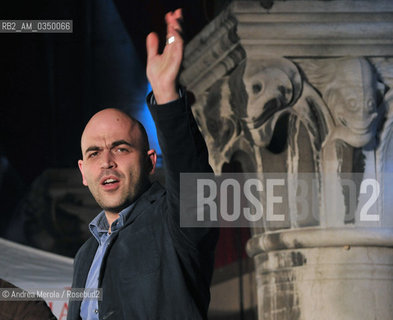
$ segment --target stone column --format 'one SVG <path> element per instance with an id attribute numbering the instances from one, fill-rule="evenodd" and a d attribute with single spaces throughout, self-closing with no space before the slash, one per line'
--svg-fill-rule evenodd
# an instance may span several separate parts
<path id="1" fill-rule="evenodd" d="M 226 163 L 239 163 L 243 172 L 287 173 L 292 177 L 282 194 L 285 204 L 279 207 L 286 220 L 280 223 L 263 222 L 252 226 L 253 237 L 248 241 L 247 250 L 255 261 L 259 319 L 393 319 L 393 191 L 393 2 L 385 0 L 288 1 L 267 1 L 234 1 L 186 47 L 185 68 L 180 79 L 195 96 L 194 113 L 207 142 L 210 153 L 210 161 L 216 173 L 220 173 Z M 299 206 L 300 178 L 313 180 L 312 189 Z"/>

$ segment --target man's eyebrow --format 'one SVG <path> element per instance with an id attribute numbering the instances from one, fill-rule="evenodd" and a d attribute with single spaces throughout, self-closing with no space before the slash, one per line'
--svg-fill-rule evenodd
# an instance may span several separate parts
<path id="1" fill-rule="evenodd" d="M 116 140 L 118 141 L 114 141 L 111 145 L 111 148 L 122 145 L 126 145 L 133 148 L 135 147 L 132 143 L 128 142 L 125 140 Z M 101 147 L 95 146 L 91 146 L 87 148 L 84 153 L 86 154 L 93 151 L 98 151 L 102 149 Z"/>
<path id="2" fill-rule="evenodd" d="M 85 155 L 86 154 L 89 152 L 93 151 L 97 151 L 101 149 L 100 147 L 96 146 L 92 146 L 88 147 L 85 151 Z"/>
<path id="3" fill-rule="evenodd" d="M 112 148 L 118 146 L 122 145 L 126 145 L 130 147 L 136 147 L 133 144 L 125 140 L 118 140 L 114 142 L 113 142 L 111 146 Z"/>

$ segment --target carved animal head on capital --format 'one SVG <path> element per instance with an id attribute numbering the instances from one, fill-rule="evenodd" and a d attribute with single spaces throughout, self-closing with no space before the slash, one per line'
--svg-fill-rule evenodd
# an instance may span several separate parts
<path id="1" fill-rule="evenodd" d="M 334 124 L 332 129 L 331 140 L 341 140 L 354 147 L 362 147 L 372 141 L 376 133 L 377 106 L 379 102 L 377 98 L 378 95 L 376 74 L 369 62 L 363 58 L 341 58 L 337 59 L 323 59 L 310 61 L 300 64 L 308 80 L 320 93 L 329 110 Z"/>
<path id="2" fill-rule="evenodd" d="M 229 96 L 228 77 L 223 77 L 214 83 L 205 94 L 199 96 L 197 102 L 193 106 L 193 110 L 195 118 L 203 135 L 209 150 L 209 161 L 215 172 L 220 172 L 222 163 L 230 160 L 226 157 L 231 155 L 232 151 L 230 150 L 240 134 L 240 127 L 239 120 L 235 117 L 233 112 L 229 103 Z"/>
<path id="3" fill-rule="evenodd" d="M 213 146 L 216 151 L 221 152 L 225 149 L 232 138 L 239 134 L 239 127 L 238 122 L 229 104 L 229 96 L 230 94 L 228 84 L 228 79 L 225 77 L 215 83 L 210 89 L 206 97 L 206 107 L 204 110 L 204 114 L 206 121 L 207 130 L 210 136 L 214 137 L 214 142 Z"/>
<path id="4" fill-rule="evenodd" d="M 261 146 L 267 146 L 270 142 L 277 122 L 281 116 L 288 112 L 300 95 L 302 90 L 302 83 L 299 71 L 294 63 L 287 59 L 281 58 L 271 58 L 267 59 L 247 59 L 238 66 L 231 75 L 229 79 L 229 85 L 231 93 L 230 103 L 235 114 L 244 121 L 254 143 Z"/>

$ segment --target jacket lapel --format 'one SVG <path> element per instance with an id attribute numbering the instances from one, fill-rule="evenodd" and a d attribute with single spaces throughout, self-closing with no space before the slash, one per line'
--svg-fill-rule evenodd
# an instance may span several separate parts
<path id="1" fill-rule="evenodd" d="M 76 265 L 74 265 L 74 275 L 73 288 L 84 288 L 87 279 L 88 273 L 96 252 L 98 245 L 97 240 L 92 236 L 84 245 L 85 249 L 80 251 L 80 257 L 79 257 Z M 71 314 L 70 319 L 79 319 L 80 306 L 82 301 L 79 299 L 69 304 L 69 308 L 68 312 Z"/>
<path id="2" fill-rule="evenodd" d="M 84 288 L 87 279 L 88 273 L 98 247 L 98 243 L 96 239 L 92 236 L 86 243 L 86 250 L 84 250 L 83 255 L 79 260 L 78 266 L 76 266 L 75 270 L 77 273 L 76 281 L 75 281 L 78 288 Z"/>

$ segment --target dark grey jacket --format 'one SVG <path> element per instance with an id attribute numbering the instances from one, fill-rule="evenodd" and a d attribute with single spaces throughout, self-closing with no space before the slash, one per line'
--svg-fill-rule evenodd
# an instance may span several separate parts
<path id="1" fill-rule="evenodd" d="M 130 319 L 134 320 L 177 319 L 206 319 L 210 295 L 209 289 L 214 263 L 214 251 L 218 236 L 218 229 L 196 228 L 179 228 L 179 172 L 212 172 L 208 162 L 208 155 L 205 143 L 198 129 L 185 96 L 181 99 L 161 106 L 149 106 L 157 128 L 157 132 L 165 167 L 166 189 L 154 182 L 149 189 L 136 201 L 135 206 L 123 227 L 112 240 L 106 252 L 100 273 L 99 286 L 103 288 L 103 299 L 99 304 L 100 319 Z M 74 266 L 73 287 L 83 289 L 98 243 L 92 236 L 80 249 L 75 257 Z M 67 320 L 79 319 L 80 301 L 70 301 Z"/>

